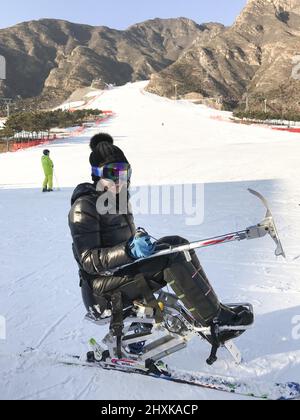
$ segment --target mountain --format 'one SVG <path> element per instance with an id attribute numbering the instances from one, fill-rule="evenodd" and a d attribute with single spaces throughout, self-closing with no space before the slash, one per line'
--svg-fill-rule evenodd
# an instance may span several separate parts
<path id="1" fill-rule="evenodd" d="M 300 0 L 249 0 L 245 8 L 232 26 L 216 33 L 206 43 L 196 38 L 190 48 L 183 52 L 177 61 L 159 73 L 152 75 L 148 90 L 161 95 L 174 96 L 174 87 L 175 83 L 179 95 L 184 95 L 191 92 L 197 92 L 206 97 L 220 98 L 226 103 L 235 105 L 244 101 L 246 94 L 255 106 L 260 106 L 263 100 L 268 99 L 269 108 L 276 110 L 294 108 L 299 109 L 300 75 L 299 69 L 300 57 Z"/>
<path id="2" fill-rule="evenodd" d="M 269 108 L 278 112 L 290 109 L 300 109 L 299 95 L 300 89 L 300 0 L 248 0 L 247 4 L 232 26 L 228 27 L 215 23 L 198 24 L 186 18 L 170 19 L 156 19 L 133 25 L 123 32 L 105 27 L 96 27 L 71 23 L 66 21 L 45 19 L 23 23 L 7 29 L 0 30 L 0 54 L 7 59 L 7 79 L 0 87 L 0 94 L 11 97 L 36 98 L 31 102 L 50 106 L 60 102 L 77 89 L 91 86 L 99 88 L 105 87 L 105 82 L 120 85 L 132 81 L 151 79 L 147 91 L 169 97 L 179 96 L 226 104 L 232 107 L 245 106 L 246 96 L 251 107 L 261 108 L 267 98 Z"/>
<path id="3" fill-rule="evenodd" d="M 66 96 L 78 88 L 90 86 L 96 79 L 98 84 L 113 83 L 120 85 L 130 81 L 143 80 L 149 79 L 152 73 L 161 71 L 176 61 L 185 50 L 190 47 L 197 37 L 207 39 L 207 33 L 215 30 L 213 26 L 203 27 L 188 19 L 181 18 L 177 19 L 156 19 L 134 25 L 123 32 L 105 27 L 96 27 L 71 23 L 66 21 L 46 19 L 22 23 L 10 28 L 0 30 L 0 54 L 7 59 L 7 79 L 0 89 L 0 93 L 10 96 L 34 97 L 42 94 Z"/>

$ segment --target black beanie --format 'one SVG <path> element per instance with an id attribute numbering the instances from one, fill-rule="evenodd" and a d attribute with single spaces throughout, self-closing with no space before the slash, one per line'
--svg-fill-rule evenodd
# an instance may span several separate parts
<path id="1" fill-rule="evenodd" d="M 93 137 L 90 142 L 90 147 L 92 151 L 90 155 L 90 162 L 91 166 L 100 167 L 110 163 L 129 163 L 125 155 L 120 148 L 114 145 L 114 141 L 112 137 L 108 134 L 103 133 L 99 133 Z M 98 182 L 100 178 L 92 174 L 92 178 L 94 182 Z"/>
<path id="2" fill-rule="evenodd" d="M 109 134 L 101 133 L 96 135 L 91 139 L 90 143 L 90 147 L 92 151 L 90 158 L 90 162 L 91 166 L 101 167 L 109 163 L 129 163 L 125 155 L 119 147 L 115 146 L 113 138 Z"/>

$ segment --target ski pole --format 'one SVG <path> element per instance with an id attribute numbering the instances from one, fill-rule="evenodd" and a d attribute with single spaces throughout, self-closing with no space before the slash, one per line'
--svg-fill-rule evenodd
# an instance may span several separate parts
<path id="1" fill-rule="evenodd" d="M 160 251 L 152 255 L 153 258 L 178 252 L 185 252 L 188 259 L 189 250 L 193 250 L 223 244 L 230 242 L 256 239 L 264 237 L 269 234 L 274 241 L 276 245 L 275 255 L 286 257 L 284 250 L 281 243 L 274 219 L 269 207 L 267 200 L 259 193 L 250 189 L 248 191 L 253 195 L 260 199 L 267 210 L 266 215 L 262 222 L 254 226 L 249 227 L 244 230 L 231 233 L 203 240 L 180 246 L 172 246 L 165 250 Z"/>
<path id="2" fill-rule="evenodd" d="M 197 249 L 205 248 L 213 246 L 220 245 L 231 242 L 261 238 L 268 234 L 268 230 L 265 226 L 261 226 L 257 225 L 238 232 L 235 232 L 224 235 L 206 239 L 194 242 L 187 244 L 176 246 L 171 246 L 163 250 L 157 252 L 150 256 L 149 257 L 137 260 L 133 263 L 129 264 L 130 265 L 138 263 L 142 261 L 146 261 L 151 259 L 176 253 L 183 252 L 189 262 L 191 258 L 189 251 Z M 123 266 L 118 268 L 118 269 L 127 267 L 128 265 Z M 279 256 L 284 254 L 278 254 Z"/>
<path id="3" fill-rule="evenodd" d="M 189 251 L 223 244 L 231 242 L 244 240 L 247 239 L 254 239 L 254 236 L 249 238 L 249 229 L 220 236 L 206 239 L 194 242 L 187 244 L 175 246 L 171 246 L 163 250 L 157 252 L 146 258 L 142 258 L 137 260 L 133 263 L 115 269 L 118 270 L 137 263 L 159 257 L 173 254 L 183 252 L 185 255 L 188 261 L 191 261 L 191 257 Z M 268 233 L 264 230 L 258 237 L 264 236 Z M 253 227 L 257 230 L 257 226 Z"/>
<path id="4" fill-rule="evenodd" d="M 57 190 L 60 191 L 61 191 L 61 189 L 59 185 L 58 179 L 57 178 L 55 170 L 54 172 L 54 176 L 57 187 Z"/>
<path id="5" fill-rule="evenodd" d="M 116 270 L 121 269 L 140 262 L 143 261 L 180 252 L 184 253 L 189 262 L 191 258 L 189 251 L 223 244 L 236 241 L 249 240 L 261 238 L 269 234 L 274 241 L 276 245 L 275 255 L 286 257 L 284 250 L 282 246 L 276 226 L 268 204 L 265 198 L 259 193 L 253 190 L 247 190 L 252 194 L 261 200 L 267 211 L 266 215 L 262 222 L 256 225 L 247 228 L 247 229 L 231 233 L 186 244 L 177 246 L 171 246 L 166 249 L 159 251 L 148 257 L 137 260 L 133 263 L 117 268 Z"/>

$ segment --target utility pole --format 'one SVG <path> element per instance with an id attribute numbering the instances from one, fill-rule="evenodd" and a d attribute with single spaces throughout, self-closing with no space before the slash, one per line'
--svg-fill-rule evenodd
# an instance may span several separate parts
<path id="1" fill-rule="evenodd" d="M 175 101 L 177 101 L 178 93 L 177 88 L 178 86 L 175 82 Z"/>
<path id="2" fill-rule="evenodd" d="M 10 116 L 10 102 L 7 102 L 7 118 L 11 117 Z"/>
<path id="3" fill-rule="evenodd" d="M 264 112 L 267 113 L 267 105 L 268 101 L 266 98 L 264 101 Z"/>
<path id="4" fill-rule="evenodd" d="M 245 111 L 248 112 L 249 110 L 249 95 L 247 92 L 246 97 L 246 104 Z"/>

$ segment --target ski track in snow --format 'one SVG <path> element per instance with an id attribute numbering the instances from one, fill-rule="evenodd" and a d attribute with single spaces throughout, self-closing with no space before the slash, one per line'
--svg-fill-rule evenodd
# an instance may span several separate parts
<path id="1" fill-rule="evenodd" d="M 236 341 L 244 355 L 244 363 L 238 368 L 224 351 L 220 351 L 219 360 L 212 368 L 204 365 L 210 349 L 206 343 L 194 339 L 186 349 L 166 359 L 170 366 L 187 371 L 208 373 L 269 382 L 300 381 L 300 341 L 292 338 L 294 316 L 300 316 L 300 219 L 299 215 L 300 180 L 299 169 L 300 135 L 273 131 L 262 127 L 236 125 L 211 119 L 221 112 L 183 102 L 176 102 L 146 93 L 144 81 L 99 93 L 91 103 L 91 107 L 114 110 L 117 116 L 100 126 L 88 128 L 80 135 L 51 143 L 50 148 L 61 190 L 49 195 L 42 195 L 40 191 L 43 178 L 40 161 L 43 146 L 19 152 L 0 155 L 0 260 L 1 268 L 0 291 L 0 315 L 5 316 L 7 324 L 7 340 L 0 340 L 0 399 L 116 399 L 222 399 L 240 399 L 240 397 L 144 377 L 78 367 L 59 366 L 43 357 L 42 352 L 57 352 L 63 354 L 85 354 L 89 337 L 103 339 L 107 328 L 85 323 L 76 265 L 73 259 L 67 221 L 72 191 L 78 183 L 89 181 L 90 168 L 88 162 L 90 137 L 101 129 L 114 135 L 117 145 L 123 148 L 133 167 L 133 186 L 198 184 L 205 183 L 205 218 L 200 226 L 187 226 L 185 216 L 171 215 L 136 215 L 136 224 L 147 228 L 154 237 L 178 234 L 192 241 L 245 228 L 262 220 L 265 212 L 260 203 L 248 194 L 247 188 L 257 189 L 268 198 L 287 254 L 287 260 L 275 259 L 273 242 L 268 238 L 204 249 L 198 255 L 222 302 L 252 302 L 256 313 L 256 325 Z M 28 347 L 41 350 L 41 355 L 34 354 L 24 359 L 17 356 Z"/>
<path id="2" fill-rule="evenodd" d="M 70 315 L 73 311 L 81 306 L 81 304 L 77 304 L 70 312 L 69 310 L 55 322 L 49 327 L 38 342 L 34 347 L 35 349 L 39 349 L 41 346 L 46 340 L 56 329 L 66 318 L 66 317 Z"/>

